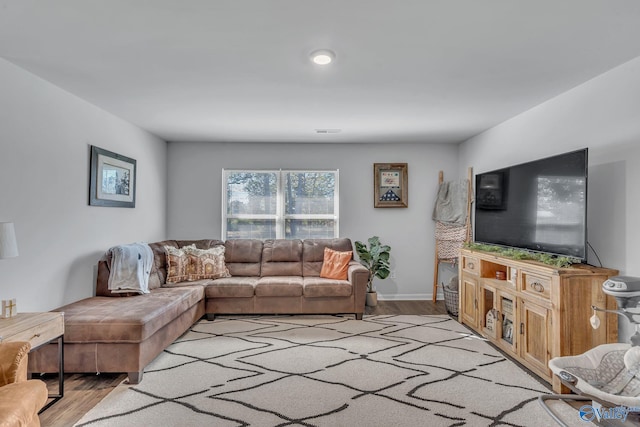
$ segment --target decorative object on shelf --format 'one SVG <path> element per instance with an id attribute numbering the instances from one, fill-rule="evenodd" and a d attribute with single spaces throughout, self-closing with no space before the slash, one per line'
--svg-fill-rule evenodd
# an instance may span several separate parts
<path id="1" fill-rule="evenodd" d="M 513 342 L 513 315 L 514 317 L 513 308 L 513 301 L 507 298 L 503 297 L 501 302 L 503 314 L 502 325 L 502 338 L 511 345 Z"/>
<path id="2" fill-rule="evenodd" d="M 19 256 L 18 255 L 17 239 L 16 239 L 14 223 L 10 222 L 0 222 L 0 259 L 15 257 Z"/>
<path id="3" fill-rule="evenodd" d="M 496 279 L 501 280 L 506 280 L 506 272 L 504 271 L 496 271 L 495 276 L 496 274 Z"/>
<path id="4" fill-rule="evenodd" d="M 498 246 L 470 242 L 465 244 L 465 247 L 474 250 L 493 253 L 498 255 L 516 260 L 528 260 L 540 262 L 544 264 L 562 268 L 570 267 L 574 264 L 579 264 L 580 260 L 574 258 L 562 256 L 556 256 L 545 253 L 539 253 L 528 251 L 523 249 L 509 248 Z"/>
<path id="5" fill-rule="evenodd" d="M 408 207 L 408 163 L 374 163 L 374 208 L 404 208 Z"/>
<path id="6" fill-rule="evenodd" d="M 516 268 L 511 268 L 510 266 L 509 271 L 509 280 L 515 285 L 517 281 L 518 271 Z"/>
<path id="7" fill-rule="evenodd" d="M 377 305 L 377 294 L 373 287 L 373 282 L 374 278 L 385 279 L 390 275 L 390 266 L 389 262 L 391 246 L 381 244 L 378 236 L 374 236 L 368 239 L 368 246 L 359 241 L 355 242 L 356 251 L 358 255 L 360 263 L 369 270 L 369 275 L 367 287 L 367 305 L 372 306 Z"/>
<path id="8" fill-rule="evenodd" d="M 495 335 L 496 327 L 496 323 L 498 320 L 498 313 L 496 309 L 492 309 L 487 312 L 485 322 L 485 326 L 486 330 L 491 332 Z"/>
<path id="9" fill-rule="evenodd" d="M 89 205 L 108 207 L 124 207 L 135 208 L 136 186 L 136 160 L 124 156 L 95 146 L 91 146 L 91 163 L 90 174 Z"/>
<path id="10" fill-rule="evenodd" d="M 14 298 L 15 299 L 3 300 L 2 299 L 1 305 L 0 318 L 10 318 L 14 316 L 17 312 L 16 299 Z"/>

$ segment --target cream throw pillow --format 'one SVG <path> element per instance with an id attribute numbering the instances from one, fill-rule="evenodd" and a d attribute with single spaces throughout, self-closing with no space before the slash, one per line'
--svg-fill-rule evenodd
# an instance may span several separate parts
<path id="1" fill-rule="evenodd" d="M 167 274 L 166 283 L 177 283 L 189 280 L 188 279 L 189 258 L 183 249 L 187 248 L 176 248 L 172 246 L 165 246 L 167 269 Z"/>
<path id="2" fill-rule="evenodd" d="M 216 246 L 209 249 L 200 249 L 193 247 L 185 247 L 183 249 L 189 260 L 189 264 L 187 269 L 188 281 L 192 281 L 206 279 L 214 279 L 226 277 L 231 277 L 225 263 L 225 246 Z"/>

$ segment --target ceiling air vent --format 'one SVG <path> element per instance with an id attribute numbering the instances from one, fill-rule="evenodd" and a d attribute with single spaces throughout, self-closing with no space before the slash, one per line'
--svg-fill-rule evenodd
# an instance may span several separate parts
<path id="1" fill-rule="evenodd" d="M 319 134 L 333 134 L 340 133 L 341 131 L 341 129 L 315 129 L 316 133 Z"/>

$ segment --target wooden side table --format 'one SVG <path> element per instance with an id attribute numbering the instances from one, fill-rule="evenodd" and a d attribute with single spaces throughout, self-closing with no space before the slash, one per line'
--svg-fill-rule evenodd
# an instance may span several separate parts
<path id="1" fill-rule="evenodd" d="M 56 340 L 58 341 L 59 372 L 58 387 L 58 394 L 48 396 L 52 400 L 45 405 L 40 412 L 42 412 L 48 408 L 63 397 L 64 391 L 64 313 L 60 312 L 44 312 L 42 313 L 19 313 L 10 318 L 0 319 L 0 342 L 19 341 L 25 341 L 30 343 L 32 350 Z"/>

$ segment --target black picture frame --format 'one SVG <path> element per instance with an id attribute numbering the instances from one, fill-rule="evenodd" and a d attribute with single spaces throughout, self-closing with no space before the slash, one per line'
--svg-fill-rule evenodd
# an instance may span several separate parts
<path id="1" fill-rule="evenodd" d="M 91 148 L 90 171 L 89 198 L 89 205 L 93 206 L 110 207 L 118 207 L 135 208 L 136 191 L 137 187 L 136 174 L 137 164 L 136 160 L 92 145 Z"/>

